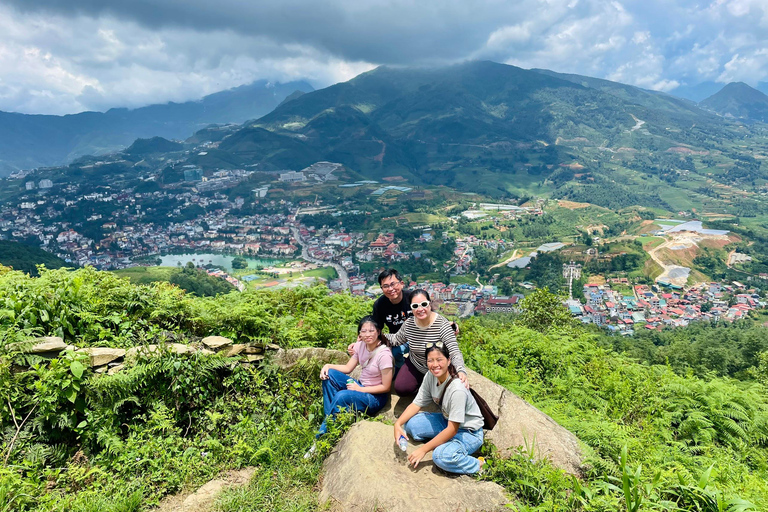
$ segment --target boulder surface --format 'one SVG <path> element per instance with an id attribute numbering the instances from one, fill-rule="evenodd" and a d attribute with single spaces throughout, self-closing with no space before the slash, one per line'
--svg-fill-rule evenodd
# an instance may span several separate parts
<path id="1" fill-rule="evenodd" d="M 322 502 L 330 501 L 332 510 L 357 511 L 384 510 L 391 512 L 408 512 L 420 510 L 451 511 L 501 511 L 509 501 L 502 487 L 495 483 L 480 481 L 468 476 L 451 475 L 436 468 L 428 455 L 415 470 L 407 465 L 406 455 L 395 444 L 391 426 L 374 421 L 362 421 L 354 424 L 325 461 L 320 498 Z M 415 449 L 417 445 L 409 444 L 408 453 Z"/>
<path id="2" fill-rule="evenodd" d="M 579 477 L 583 474 L 583 454 L 577 437 L 549 416 L 515 394 L 472 370 L 468 370 L 468 381 L 500 418 L 496 426 L 492 431 L 486 431 L 486 439 L 494 443 L 502 457 L 508 457 L 519 447 L 532 450 L 535 460 L 548 459 L 554 466 Z M 350 357 L 342 351 L 318 348 L 304 348 L 280 351 L 276 357 L 278 364 L 284 368 L 290 368 L 303 359 L 315 359 L 322 363 L 344 364 Z M 400 397 L 393 394 L 387 406 L 378 414 L 386 420 L 394 422 L 412 401 L 413 397 Z M 423 410 L 430 412 L 438 411 L 437 407 L 431 405 Z M 356 376 L 359 372 L 359 368 L 351 375 Z"/>
<path id="3" fill-rule="evenodd" d="M 517 447 L 533 450 L 535 460 L 549 459 L 553 465 L 571 474 L 579 476 L 583 474 L 583 455 L 576 436 L 556 422 L 552 418 L 510 391 L 477 373 L 468 369 L 468 380 L 472 386 L 500 418 L 494 430 L 486 431 L 485 438 L 494 444 L 502 457 L 509 457 Z M 412 401 L 413 397 L 399 397 L 393 394 L 388 405 L 379 414 L 387 420 L 394 422 Z M 423 410 L 427 412 L 439 412 L 438 406 L 431 404 Z"/>
<path id="4" fill-rule="evenodd" d="M 105 365 L 117 359 L 125 357 L 126 349 L 122 349 L 103 347 L 89 347 L 87 348 L 78 349 L 77 352 L 87 354 L 90 358 L 90 363 L 92 367 L 97 367 Z"/>
<path id="5" fill-rule="evenodd" d="M 233 344 L 232 340 L 228 338 L 220 336 L 209 336 L 202 339 L 202 344 L 210 349 L 217 350 L 224 348 Z"/>

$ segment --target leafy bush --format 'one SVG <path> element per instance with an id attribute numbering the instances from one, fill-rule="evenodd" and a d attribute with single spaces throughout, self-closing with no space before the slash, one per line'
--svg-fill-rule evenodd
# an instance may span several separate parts
<path id="1" fill-rule="evenodd" d="M 303 510 L 317 507 L 315 488 L 322 460 L 355 417 L 343 414 L 320 445 L 318 459 L 302 459 L 323 416 L 317 364 L 310 363 L 286 373 L 268 364 L 256 368 L 239 366 L 218 355 L 181 356 L 162 349 L 165 340 L 217 334 L 284 345 L 342 348 L 355 337 L 355 321 L 371 308 L 368 302 L 346 295 L 332 295 L 319 287 L 194 298 L 169 285 L 138 286 L 88 268 L 75 271 L 45 270 L 37 280 L 10 270 L 0 274 L 0 400 L 11 407 L 0 408 L 0 446 L 5 463 L 0 469 L 0 510 L 132 510 L 157 503 L 162 496 L 206 481 L 225 469 L 257 465 L 256 475 L 250 486 L 225 492 L 217 504 L 218 510 Z M 764 508 L 768 505 L 768 398 L 764 385 L 750 380 L 765 375 L 766 351 L 757 352 L 747 381 L 677 374 L 670 367 L 644 365 L 614 352 L 597 336 L 573 324 L 557 298 L 541 290 L 522 303 L 526 310 L 514 324 L 483 317 L 463 322 L 460 342 L 468 365 L 529 400 L 579 436 L 585 447 L 590 467 L 585 481 L 574 480 L 524 451 L 507 460 L 491 457 L 485 477 L 499 482 L 519 498 L 519 510 L 751 510 L 745 498 Z M 152 357 L 146 356 L 113 376 L 93 374 L 82 355 L 70 352 L 49 361 L 17 353 L 30 336 L 61 333 L 79 346 L 106 344 L 130 346 L 159 342 L 161 349 Z"/>

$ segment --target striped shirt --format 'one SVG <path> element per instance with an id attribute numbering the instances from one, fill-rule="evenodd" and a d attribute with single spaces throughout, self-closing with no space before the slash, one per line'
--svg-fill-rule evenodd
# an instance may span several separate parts
<path id="1" fill-rule="evenodd" d="M 415 317 L 408 318 L 396 334 L 385 334 L 391 346 L 398 346 L 405 343 L 409 343 L 409 359 L 421 373 L 425 374 L 428 370 L 425 357 L 425 351 L 427 343 L 442 342 L 448 349 L 451 361 L 457 371 L 466 373 L 463 356 L 457 343 L 455 333 L 451 327 L 450 322 L 438 313 L 435 319 L 429 327 L 421 327 L 417 325 Z"/>

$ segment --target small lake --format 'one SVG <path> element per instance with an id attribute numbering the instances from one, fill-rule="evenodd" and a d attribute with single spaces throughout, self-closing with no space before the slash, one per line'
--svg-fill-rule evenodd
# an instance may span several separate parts
<path id="1" fill-rule="evenodd" d="M 197 266 L 201 266 L 210 264 L 221 267 L 228 271 L 232 270 L 232 262 L 235 256 L 215 253 L 202 253 L 196 254 L 192 253 L 190 254 L 177 254 L 160 256 L 161 262 L 160 266 L 168 266 L 172 267 L 179 266 L 183 266 L 190 261 Z M 291 260 L 257 258 L 253 257 L 244 257 L 248 263 L 248 268 L 253 269 L 260 267 L 266 267 L 279 265 Z"/>

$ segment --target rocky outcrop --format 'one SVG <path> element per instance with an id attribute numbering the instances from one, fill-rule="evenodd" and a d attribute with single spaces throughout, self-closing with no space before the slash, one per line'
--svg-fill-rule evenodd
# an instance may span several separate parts
<path id="1" fill-rule="evenodd" d="M 468 380 L 472 386 L 489 405 L 500 418 L 494 429 L 486 432 L 486 439 L 492 441 L 503 457 L 509 457 L 519 446 L 526 450 L 532 450 L 536 460 L 547 459 L 555 466 L 571 474 L 581 476 L 583 472 L 583 455 L 576 436 L 561 426 L 550 417 L 512 392 L 493 382 L 472 370 L 468 370 Z M 392 395 L 390 402 L 379 414 L 388 420 L 394 422 L 412 401 L 413 397 L 400 397 Z M 431 412 L 438 411 L 437 406 L 432 404 L 422 410 Z"/>
<path id="2" fill-rule="evenodd" d="M 99 367 L 104 366 L 116 360 L 124 357 L 126 353 L 126 349 L 119 349 L 104 347 L 89 347 L 87 348 L 78 349 L 77 352 L 87 354 L 90 358 L 90 363 L 92 367 Z"/>
<path id="3" fill-rule="evenodd" d="M 54 356 L 66 349 L 68 346 L 61 337 L 51 336 L 34 339 L 24 342 L 20 342 L 8 344 L 6 348 L 10 350 L 18 350 L 25 353 L 43 356 Z"/>
<path id="4" fill-rule="evenodd" d="M 442 511 L 501 511 L 509 501 L 502 487 L 495 483 L 480 481 L 468 476 L 450 475 L 435 467 L 428 455 L 415 470 L 407 465 L 406 455 L 394 443 L 392 427 L 379 422 L 361 421 L 352 427 L 325 461 L 320 497 L 321 502 L 331 502 L 331 510 L 356 511 L 385 510 L 390 512 L 427 510 Z M 415 449 L 415 445 L 409 445 L 408 453 Z"/>
<path id="5" fill-rule="evenodd" d="M 226 337 L 218 336 L 209 336 L 202 339 L 201 343 L 210 349 L 215 350 L 219 350 L 232 345 L 234 341 Z"/>
<path id="6" fill-rule="evenodd" d="M 468 370 L 468 379 L 471 385 L 499 416 L 499 421 L 494 429 L 486 433 L 486 438 L 494 443 L 502 456 L 508 457 L 519 447 L 527 451 L 531 450 L 536 460 L 547 459 L 555 466 L 571 474 L 581 476 L 583 472 L 583 454 L 576 436 L 561 426 L 550 417 L 512 392 L 471 370 Z M 314 360 L 318 364 L 345 364 L 350 357 L 342 351 L 317 348 L 302 348 L 279 351 L 274 359 L 283 369 L 290 369 L 303 360 Z M 392 394 L 387 405 L 378 415 L 393 423 L 412 401 L 413 397 L 402 397 Z M 440 411 L 436 405 L 429 404 L 423 411 L 432 412 Z M 359 366 L 352 375 L 356 377 L 359 373 Z"/>
<path id="7" fill-rule="evenodd" d="M 226 357 L 239 357 L 239 363 L 247 365 L 259 363 L 266 358 L 266 351 L 277 352 L 282 352 L 277 345 L 257 343 L 234 344 L 231 339 L 219 336 L 210 336 L 198 342 L 187 344 L 180 343 L 150 344 L 126 349 L 103 347 L 94 347 L 78 348 L 73 345 L 67 345 L 60 337 L 46 337 L 7 346 L 11 349 L 15 349 L 24 353 L 32 354 L 50 358 L 58 357 L 66 350 L 75 351 L 90 356 L 90 365 L 95 373 L 113 375 L 128 365 L 134 364 L 138 359 L 153 356 L 160 356 L 167 351 L 179 355 L 192 355 L 196 354 L 209 355 L 219 353 Z"/>

